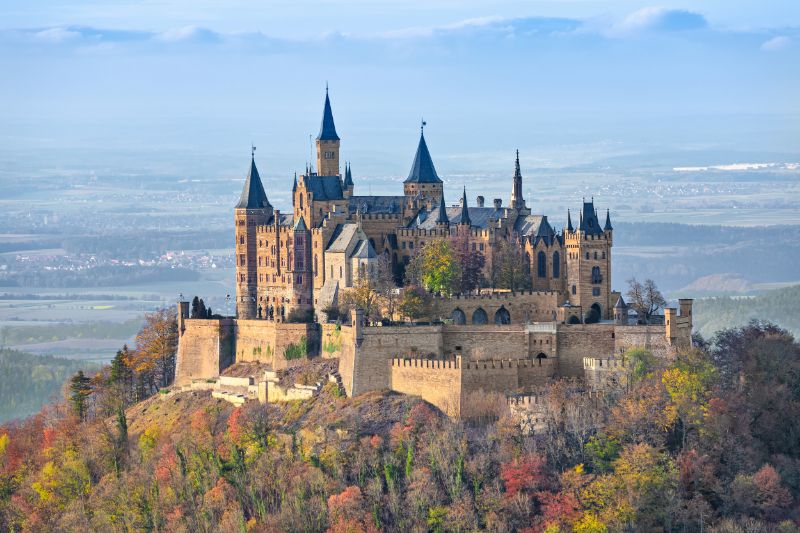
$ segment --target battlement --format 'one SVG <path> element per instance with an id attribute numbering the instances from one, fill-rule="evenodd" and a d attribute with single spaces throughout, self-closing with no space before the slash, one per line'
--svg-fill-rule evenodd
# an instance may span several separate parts
<path id="1" fill-rule="evenodd" d="M 464 370 L 489 370 L 518 369 L 532 369 L 546 367 L 552 367 L 557 365 L 557 360 L 553 358 L 542 358 L 538 359 L 487 359 L 470 361 L 466 361 L 463 366 Z"/>
<path id="2" fill-rule="evenodd" d="M 559 293 L 556 291 L 540 291 L 528 290 L 530 291 L 506 292 L 478 293 L 472 294 L 455 294 L 451 296 L 437 295 L 433 295 L 432 298 L 435 301 L 466 301 L 471 302 L 488 300 L 490 301 L 495 300 L 510 301 L 524 299 L 531 296 L 541 297 L 552 296 L 558 297 Z"/>
<path id="3" fill-rule="evenodd" d="M 391 367 L 407 367 L 431 369 L 461 369 L 461 357 L 443 360 L 439 359 L 415 358 L 400 358 L 399 357 L 391 359 Z"/>
<path id="4" fill-rule="evenodd" d="M 510 395 L 505 398 L 508 405 L 520 408 L 527 408 L 544 405 L 544 400 L 542 396 L 534 394 L 516 394 L 514 395 Z"/>
<path id="5" fill-rule="evenodd" d="M 602 371 L 615 371 L 624 369 L 628 366 L 625 358 L 621 358 L 611 357 L 607 358 L 585 357 L 583 359 L 583 365 L 585 370 Z"/>

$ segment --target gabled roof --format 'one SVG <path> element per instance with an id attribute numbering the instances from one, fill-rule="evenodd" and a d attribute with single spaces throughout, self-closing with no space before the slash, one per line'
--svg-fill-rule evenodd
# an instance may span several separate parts
<path id="1" fill-rule="evenodd" d="M 254 161 L 254 155 L 251 159 L 251 163 L 240 199 L 235 208 L 257 209 L 271 207 L 269 203 Z"/>
<path id="2" fill-rule="evenodd" d="M 326 200 L 336 200 L 343 199 L 342 183 L 339 176 L 321 176 L 313 174 L 304 176 L 302 178 L 307 190 L 313 193 L 315 201 Z"/>
<path id="3" fill-rule="evenodd" d="M 377 257 L 377 254 L 374 249 L 369 240 L 363 239 L 357 244 L 355 249 L 350 258 L 369 259 Z"/>
<path id="4" fill-rule="evenodd" d="M 406 198 L 403 196 L 351 196 L 349 199 L 349 213 L 354 214 L 358 211 L 362 214 L 397 214 L 401 212 L 403 203 Z"/>
<path id="5" fill-rule="evenodd" d="M 423 134 L 421 134 L 417 150 L 411 170 L 408 177 L 403 183 L 442 183 L 442 180 L 438 177 Z"/>
<path id="6" fill-rule="evenodd" d="M 301 215 L 295 224 L 293 229 L 296 231 L 307 231 L 308 229 L 302 216 Z"/>
<path id="7" fill-rule="evenodd" d="M 627 307 L 627 306 L 622 296 L 620 295 L 614 307 L 616 309 L 623 309 Z"/>
<path id="8" fill-rule="evenodd" d="M 332 113 L 327 87 L 326 88 L 326 93 L 322 121 L 320 131 L 316 140 L 341 140 L 337 134 Z"/>
<path id="9" fill-rule="evenodd" d="M 346 252 L 348 246 L 359 230 L 358 224 L 353 223 L 348 223 L 337 226 L 335 234 L 330 243 L 325 251 L 328 252 Z"/>

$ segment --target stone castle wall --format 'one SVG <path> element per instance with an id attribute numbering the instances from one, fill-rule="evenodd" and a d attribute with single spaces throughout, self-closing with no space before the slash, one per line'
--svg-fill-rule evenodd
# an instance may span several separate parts
<path id="1" fill-rule="evenodd" d="M 460 365 L 460 358 L 443 361 L 438 361 L 422 359 L 413 359 L 397 358 L 390 361 L 390 388 L 395 391 L 410 395 L 419 396 L 448 415 L 454 417 L 459 417 L 463 399 L 462 376 Z"/>
<path id="2" fill-rule="evenodd" d="M 451 298 L 442 297 L 433 299 L 433 305 L 441 316 L 450 317 L 455 309 L 459 309 L 466 315 L 466 324 L 472 324 L 472 317 L 476 310 L 480 308 L 486 312 L 489 324 L 495 324 L 495 315 L 502 306 L 509 312 L 512 324 L 523 324 L 540 321 L 550 321 L 555 319 L 553 312 L 561 303 L 559 293 L 552 291 L 526 291 L 514 293 L 491 293 L 476 295 L 457 295 Z"/>
<path id="3" fill-rule="evenodd" d="M 234 338 L 235 320 L 228 318 L 224 319 L 183 319 L 181 323 L 181 332 L 176 359 L 176 374 L 175 383 L 180 386 L 188 384 L 195 379 L 208 379 L 215 378 L 228 366 L 234 362 Z"/>
<path id="4" fill-rule="evenodd" d="M 265 320 L 238 320 L 236 327 L 236 361 L 256 361 L 270 364 L 274 370 L 282 369 L 301 363 L 304 358 L 294 359 L 287 359 L 287 349 L 293 344 L 299 347 L 304 337 L 311 356 L 316 354 L 319 336 L 317 324 L 290 323 Z"/>

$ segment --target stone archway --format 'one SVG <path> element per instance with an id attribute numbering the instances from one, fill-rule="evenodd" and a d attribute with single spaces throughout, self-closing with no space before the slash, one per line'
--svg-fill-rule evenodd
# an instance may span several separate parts
<path id="1" fill-rule="evenodd" d="M 511 319 L 510 314 L 507 309 L 502 305 L 496 312 L 494 316 L 494 323 L 497 325 L 506 325 L 511 323 Z"/>
<path id="2" fill-rule="evenodd" d="M 464 312 L 459 308 L 455 308 L 452 313 L 450 317 L 455 325 L 466 325 L 466 316 Z"/>
<path id="3" fill-rule="evenodd" d="M 485 310 L 480 307 L 474 311 L 472 315 L 472 324 L 477 324 L 482 325 L 488 323 L 488 316 Z"/>

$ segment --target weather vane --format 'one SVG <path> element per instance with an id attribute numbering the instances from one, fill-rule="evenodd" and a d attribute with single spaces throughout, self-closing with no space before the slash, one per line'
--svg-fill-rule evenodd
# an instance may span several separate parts
<path id="1" fill-rule="evenodd" d="M 254 157 L 254 154 L 256 150 L 256 146 L 251 142 L 251 157 Z"/>
<path id="2" fill-rule="evenodd" d="M 426 125 L 427 124 L 423 117 L 421 120 L 421 134 L 424 134 L 424 128 Z"/>

